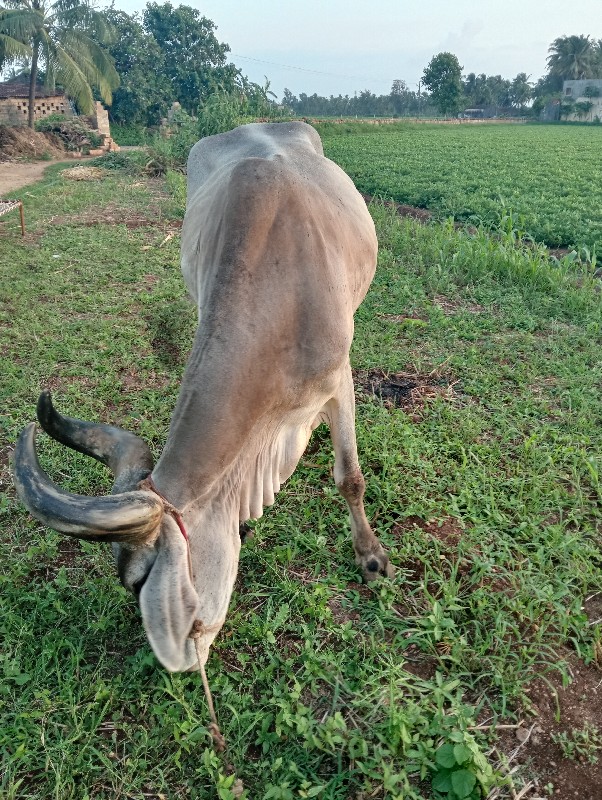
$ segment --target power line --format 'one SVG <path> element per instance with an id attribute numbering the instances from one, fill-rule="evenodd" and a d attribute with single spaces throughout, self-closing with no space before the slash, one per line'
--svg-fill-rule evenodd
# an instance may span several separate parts
<path id="1" fill-rule="evenodd" d="M 383 79 L 379 79 L 373 77 L 369 78 L 365 76 L 347 75 L 340 74 L 295 66 L 282 64 L 261 59 L 231 53 L 232 58 L 247 60 L 272 66 L 309 73 L 341 78 L 366 81 L 373 83 L 384 84 L 393 82 Z"/>

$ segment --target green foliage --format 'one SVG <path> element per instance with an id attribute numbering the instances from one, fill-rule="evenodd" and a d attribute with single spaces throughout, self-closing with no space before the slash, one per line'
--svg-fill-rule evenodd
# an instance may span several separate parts
<path id="1" fill-rule="evenodd" d="M 583 92 L 583 96 L 589 98 L 597 98 L 601 96 L 601 91 L 599 87 L 593 85 L 589 85 L 585 87 Z"/>
<path id="2" fill-rule="evenodd" d="M 216 40 L 214 23 L 189 6 L 182 5 L 174 7 L 169 3 L 148 3 L 141 16 L 131 16 L 111 8 L 102 13 L 117 33 L 109 49 L 121 78 L 121 87 L 116 91 L 110 119 L 123 125 L 133 123 L 148 126 L 156 125 L 166 117 L 174 102 L 178 102 L 187 114 L 208 117 L 208 129 L 228 130 L 223 124 L 215 126 L 216 121 L 232 110 L 234 127 L 243 117 L 273 117 L 275 109 L 268 83 L 263 87 L 250 82 L 231 64 L 225 63 L 229 46 Z"/>
<path id="3" fill-rule="evenodd" d="M 91 129 L 81 117 L 69 117 L 59 114 L 52 114 L 35 122 L 35 129 L 38 131 L 52 133 L 59 137 L 64 143 L 67 150 L 87 150 L 95 148 L 102 144 L 104 137 Z"/>
<path id="4" fill-rule="evenodd" d="M 109 152 L 86 163 L 92 166 L 96 166 L 108 170 L 113 170 L 120 171 L 132 174 L 136 174 L 142 172 L 142 166 L 147 160 L 144 153 Z"/>
<path id="5" fill-rule="evenodd" d="M 238 93 L 230 93 L 216 92 L 208 97 L 199 109 L 198 126 L 198 138 L 225 132 L 238 126 L 243 120 L 246 107 L 245 97 Z"/>
<path id="6" fill-rule="evenodd" d="M 433 57 L 425 69 L 422 78 L 424 84 L 430 92 L 432 101 L 442 114 L 456 115 L 462 106 L 462 90 L 461 77 L 462 69 L 456 56 L 448 52 L 444 52 Z"/>
<path id="7" fill-rule="evenodd" d="M 589 101 L 580 101 L 576 102 L 574 106 L 574 110 L 577 115 L 580 119 L 587 116 L 592 110 L 594 106 L 593 102 Z"/>
<path id="8" fill-rule="evenodd" d="M 201 15 L 197 9 L 184 5 L 173 7 L 170 2 L 162 3 L 151 2 L 146 5 L 142 15 L 145 30 L 153 37 L 161 52 L 162 61 L 153 68 L 159 71 L 168 79 L 172 101 L 178 101 L 188 113 L 194 114 L 199 106 L 218 88 L 227 91 L 233 89 L 238 82 L 239 71 L 231 64 L 226 64 L 226 56 L 230 49 L 228 45 L 217 40 L 215 33 L 216 26 L 212 21 Z"/>
<path id="9" fill-rule="evenodd" d="M 107 22 L 116 33 L 108 48 L 120 78 L 120 87 L 115 91 L 110 111 L 111 122 L 124 127 L 124 132 L 129 129 L 158 124 L 160 119 L 166 115 L 167 111 L 176 98 L 170 78 L 166 70 L 164 53 L 152 34 L 137 15 L 130 16 L 124 12 L 111 7 L 102 12 Z M 121 141 L 115 137 L 119 144 L 138 144 L 138 141 Z"/>
<path id="10" fill-rule="evenodd" d="M 111 123 L 111 136 L 118 145 L 123 146 L 140 146 L 146 144 L 147 138 L 146 130 L 142 124 L 127 124 L 123 125 L 116 123 Z"/>
<path id="11" fill-rule="evenodd" d="M 602 50 L 599 43 L 587 36 L 582 35 L 561 36 L 553 41 L 549 48 L 548 65 L 549 74 L 565 80 L 570 80 L 602 77 Z"/>
<path id="12" fill-rule="evenodd" d="M 186 162 L 191 148 L 199 139 L 198 122 L 184 111 L 180 110 L 174 116 L 170 127 L 155 134 L 146 149 L 148 156 L 146 167 L 148 173 L 157 176 L 166 174 L 168 170 L 185 171 Z"/>
<path id="13" fill-rule="evenodd" d="M 309 96 L 301 91 L 297 97 L 288 89 L 284 90 L 282 103 L 286 110 L 302 117 L 331 118 L 381 117 L 385 118 L 409 116 L 434 115 L 436 110 L 429 102 L 428 95 L 409 90 L 403 81 L 395 80 L 389 94 L 377 95 L 367 89 L 358 92 L 355 96 L 345 95 L 325 97 L 315 93 Z"/>
<path id="14" fill-rule="evenodd" d="M 176 111 L 172 116 L 169 126 L 155 135 L 147 148 L 149 156 L 148 168 L 149 174 L 164 175 L 168 170 L 183 171 L 191 148 L 199 139 L 228 131 L 246 122 L 255 121 L 257 116 L 251 112 L 262 111 L 267 114 L 272 113 L 273 107 L 266 98 L 264 90 L 258 89 L 259 98 L 253 96 L 249 97 L 236 93 L 217 92 L 211 95 L 200 108 L 198 118 L 192 117 L 183 110 Z M 277 113 L 271 118 L 277 118 Z"/>
<path id="15" fill-rule="evenodd" d="M 432 785 L 436 798 L 444 798 L 448 800 L 479 800 L 487 795 L 495 782 L 492 769 L 472 736 L 466 732 L 452 731 L 449 736 L 450 741 L 439 746 L 435 753 L 435 770 L 432 780 Z"/>
<path id="16" fill-rule="evenodd" d="M 331 126 L 324 140 L 326 154 L 342 165 L 363 192 L 435 211 L 437 215 L 497 227 L 510 208 L 530 236 L 553 247 L 580 247 L 584 245 L 599 252 L 602 245 L 602 193 L 596 201 L 596 189 L 592 189 L 592 172 L 602 140 L 598 128 L 570 130 L 548 126 L 437 126 L 401 124 L 381 129 L 369 128 L 354 135 L 342 126 Z"/>

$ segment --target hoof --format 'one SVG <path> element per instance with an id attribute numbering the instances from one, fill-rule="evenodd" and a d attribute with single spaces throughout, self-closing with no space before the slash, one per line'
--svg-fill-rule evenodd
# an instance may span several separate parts
<path id="1" fill-rule="evenodd" d="M 245 523 L 239 523 L 239 534 L 242 545 L 246 541 L 252 539 L 254 534 L 253 530 L 250 526 Z"/>
<path id="2" fill-rule="evenodd" d="M 361 559 L 360 564 L 362 567 L 363 577 L 366 582 L 371 582 L 381 577 L 393 578 L 395 573 L 394 567 L 391 564 L 384 550 L 382 554 L 374 555 Z"/>

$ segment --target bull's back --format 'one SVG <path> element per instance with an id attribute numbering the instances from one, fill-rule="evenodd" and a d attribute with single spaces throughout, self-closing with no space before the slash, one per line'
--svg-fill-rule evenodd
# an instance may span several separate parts
<path id="1" fill-rule="evenodd" d="M 230 304 L 234 288 L 242 282 L 247 303 L 255 301 L 263 309 L 275 295 L 282 302 L 285 298 L 320 311 L 326 298 L 330 300 L 331 314 L 350 316 L 364 297 L 374 273 L 377 247 L 374 225 L 363 200 L 350 179 L 338 166 L 324 157 L 319 136 L 313 128 L 303 123 L 247 125 L 230 132 L 202 140 L 191 151 L 188 168 L 188 202 L 182 241 L 182 267 L 186 281 L 199 306 L 215 308 L 225 287 L 229 288 Z"/>

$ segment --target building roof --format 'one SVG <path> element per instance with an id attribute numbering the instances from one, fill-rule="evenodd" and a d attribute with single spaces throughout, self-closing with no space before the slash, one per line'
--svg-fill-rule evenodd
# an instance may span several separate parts
<path id="1" fill-rule="evenodd" d="M 11 81 L 0 83 L 0 98 L 23 98 L 27 99 L 29 96 L 29 84 L 25 82 Z M 50 90 L 37 83 L 35 95 L 36 98 L 44 98 L 64 96 L 64 91 L 60 89 Z"/>

